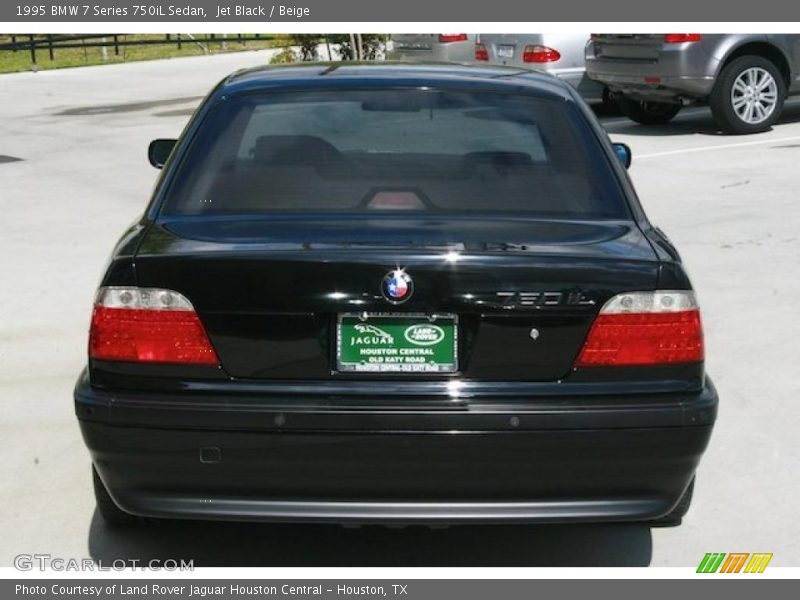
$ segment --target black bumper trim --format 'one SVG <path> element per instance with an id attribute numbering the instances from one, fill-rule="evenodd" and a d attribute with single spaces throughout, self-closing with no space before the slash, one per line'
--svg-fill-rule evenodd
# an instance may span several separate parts
<path id="1" fill-rule="evenodd" d="M 75 400 L 82 433 L 99 474 L 115 502 L 126 511 L 143 516 L 227 520 L 380 523 L 540 522 L 649 520 L 667 514 L 689 484 L 710 437 L 718 397 L 710 380 L 696 393 L 528 399 L 488 398 L 461 400 L 452 408 L 436 407 L 427 399 L 408 398 L 389 409 L 375 405 L 359 408 L 334 400 L 271 397 L 231 398 L 185 394 L 110 393 L 93 389 L 84 377 L 76 389 Z"/>
<path id="2" fill-rule="evenodd" d="M 711 434 L 711 426 L 630 429 L 558 430 L 471 433 L 387 432 L 239 432 L 121 427 L 81 421 L 81 430 L 99 474 L 113 499 L 122 509 L 141 516 L 232 520 L 356 522 L 539 522 L 649 520 L 667 513 L 690 483 Z"/>
<path id="3" fill-rule="evenodd" d="M 450 403 L 412 397 L 386 404 L 379 398 L 372 404 L 350 404 L 340 399 L 287 398 L 280 396 L 225 397 L 197 394 L 129 392 L 111 392 L 90 387 L 87 377 L 81 377 L 75 389 L 75 410 L 80 420 L 118 426 L 189 430 L 240 431 L 341 431 L 364 432 L 386 431 L 405 432 L 469 432 L 577 429 L 602 429 L 703 426 L 712 425 L 716 418 L 718 397 L 712 382 L 707 377 L 704 388 L 697 392 L 582 397 L 500 398 L 487 397 L 463 399 Z"/>
<path id="4" fill-rule="evenodd" d="M 122 507 L 129 513 L 152 517 L 238 521 L 300 522 L 368 524 L 412 524 L 441 523 L 454 524 L 537 523 L 623 521 L 638 521 L 651 519 L 669 512 L 672 503 L 668 499 L 582 500 L 544 502 L 484 502 L 463 503 L 443 502 L 439 503 L 270 501 L 192 497 L 139 496 L 125 500 Z"/>

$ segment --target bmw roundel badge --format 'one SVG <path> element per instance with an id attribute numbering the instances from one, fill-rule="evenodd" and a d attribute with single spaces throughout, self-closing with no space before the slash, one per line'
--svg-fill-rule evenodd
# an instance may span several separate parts
<path id="1" fill-rule="evenodd" d="M 405 302 L 412 296 L 414 289 L 413 279 L 402 269 L 396 269 L 386 274 L 382 280 L 381 289 L 384 298 L 391 303 L 398 304 Z"/>

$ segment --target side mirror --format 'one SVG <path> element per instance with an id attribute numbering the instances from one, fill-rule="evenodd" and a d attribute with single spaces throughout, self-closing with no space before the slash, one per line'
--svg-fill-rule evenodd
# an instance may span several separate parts
<path id="1" fill-rule="evenodd" d="M 632 152 L 630 148 L 627 144 L 623 143 L 613 143 L 613 148 L 615 153 L 617 157 L 626 169 L 630 168 L 632 161 Z"/>
<path id="2" fill-rule="evenodd" d="M 148 151 L 148 158 L 151 165 L 159 169 L 161 169 L 166 163 L 177 141 L 176 139 L 156 139 L 149 144 Z"/>

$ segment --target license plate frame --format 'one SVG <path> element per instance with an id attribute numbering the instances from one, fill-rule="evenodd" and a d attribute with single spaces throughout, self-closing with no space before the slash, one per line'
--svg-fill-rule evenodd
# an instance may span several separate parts
<path id="1" fill-rule="evenodd" d="M 398 375 L 429 374 L 452 374 L 458 372 L 458 315 L 453 313 L 413 313 L 371 312 L 363 313 L 351 312 L 338 314 L 335 335 L 335 363 L 337 371 L 347 373 L 388 374 Z M 370 338 L 366 343 L 354 343 L 354 339 L 344 340 L 342 335 L 355 334 L 352 330 L 358 324 L 371 325 L 379 331 L 365 328 L 363 338 Z M 383 338 L 382 334 L 386 334 L 393 339 L 384 343 L 372 343 L 371 338 Z M 443 339 L 435 341 L 440 332 Z"/>

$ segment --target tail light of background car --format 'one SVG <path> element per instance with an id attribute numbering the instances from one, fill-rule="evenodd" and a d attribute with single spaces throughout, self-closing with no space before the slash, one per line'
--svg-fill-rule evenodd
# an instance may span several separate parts
<path id="1" fill-rule="evenodd" d="M 557 50 L 541 45 L 529 45 L 524 48 L 523 57 L 523 62 L 530 63 L 542 63 L 555 62 L 561 59 L 561 55 Z"/>
<path id="2" fill-rule="evenodd" d="M 687 33 L 679 34 L 673 33 L 669 33 L 664 35 L 664 42 L 668 44 L 673 44 L 691 42 L 697 42 L 702 40 L 702 34 L 692 33 Z"/>
<path id="3" fill-rule="evenodd" d="M 488 51 L 486 47 L 483 43 L 475 43 L 475 60 L 480 61 L 489 61 L 489 56 Z"/>
<path id="4" fill-rule="evenodd" d="M 439 42 L 442 43 L 458 42 L 467 41 L 468 37 L 466 33 L 461 33 L 457 34 L 439 34 Z"/>
<path id="5" fill-rule="evenodd" d="M 632 292 L 615 296 L 603 306 L 593 324 L 575 364 L 576 367 L 626 366 L 638 366 L 701 362 L 704 358 L 703 333 L 699 310 L 694 295 L 691 291 L 656 291 L 652 292 Z"/>
<path id="6" fill-rule="evenodd" d="M 89 341 L 89 356 L 94 359 L 115 361 L 217 365 L 219 361 L 200 320 L 189 300 L 178 292 L 164 289 L 128 287 L 103 287 L 98 290 L 93 311 Z"/>

